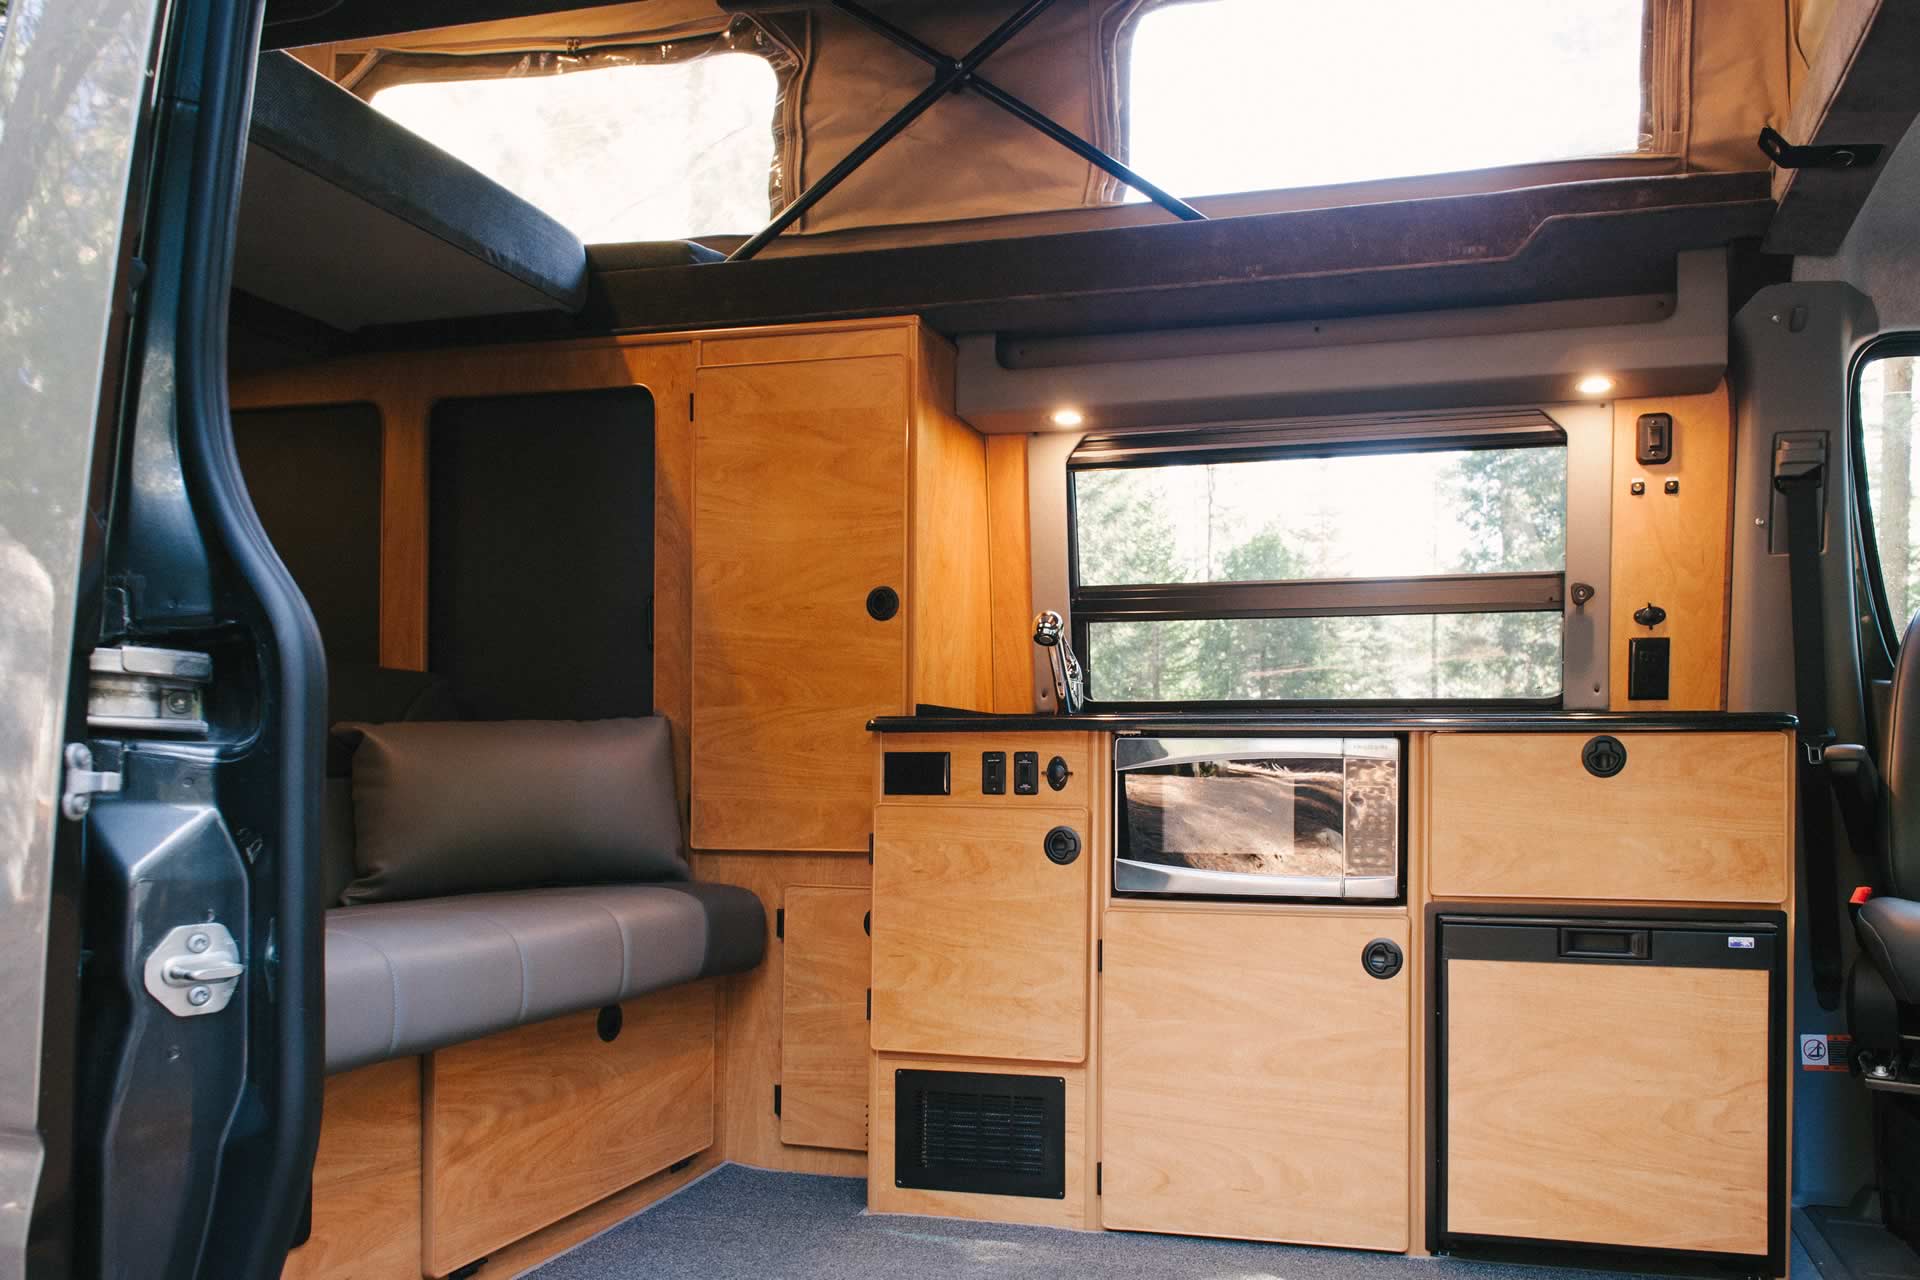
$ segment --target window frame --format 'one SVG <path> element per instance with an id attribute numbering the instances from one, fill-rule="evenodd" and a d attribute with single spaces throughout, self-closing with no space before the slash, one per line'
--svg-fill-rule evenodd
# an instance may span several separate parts
<path id="1" fill-rule="evenodd" d="M 1849 516 L 1855 525 L 1858 560 L 1854 569 L 1871 603 L 1862 626 L 1863 655 L 1870 655 L 1862 665 L 1868 678 L 1890 675 L 1906 625 L 1892 615 L 1875 525 L 1865 441 L 1861 384 L 1866 367 L 1880 359 L 1904 357 L 1920 359 L 1920 331 L 1881 335 L 1858 349 L 1851 362 L 1846 385 L 1848 430 L 1853 479 Z"/>
<path id="2" fill-rule="evenodd" d="M 1475 613 L 1557 613 L 1562 643 L 1560 690 L 1540 697 L 1480 698 L 1108 699 L 1087 698 L 1090 711 L 1119 712 L 1178 709 L 1234 711 L 1312 707 L 1460 710 L 1560 708 L 1566 700 L 1566 565 L 1555 571 L 1148 584 L 1092 586 L 1082 583 L 1076 477 L 1083 472 L 1219 463 L 1447 451 L 1500 451 L 1558 446 L 1572 465 L 1572 445 L 1563 428 L 1555 441 L 1544 431 L 1438 437 L 1381 430 L 1349 439 L 1294 446 L 1274 443 L 1256 447 L 1220 438 L 1213 447 L 1193 448 L 1207 433 L 1167 433 L 1179 446 L 1158 451 L 1145 447 L 1119 460 L 1066 461 L 1067 570 L 1072 642 L 1091 688 L 1094 672 L 1091 627 L 1104 623 L 1312 617 L 1454 616 Z M 1563 493 L 1563 520 L 1570 522 L 1571 478 Z"/>
<path id="3" fill-rule="evenodd" d="M 1499 168 L 1579 169 L 1617 163 L 1678 165 L 1685 157 L 1691 114 L 1689 90 L 1694 0 L 1643 0 L 1642 21 L 1640 134 L 1643 144 L 1635 150 L 1565 158 L 1519 161 Z M 1130 87 L 1133 44 L 1140 20 L 1155 10 L 1209 0 L 1109 0 L 1099 24 L 1099 51 L 1104 64 L 1096 88 L 1101 100 L 1095 114 L 1096 142 L 1122 160 L 1131 160 L 1132 106 Z M 1112 177 L 1095 173 L 1092 177 L 1092 204 L 1123 202 L 1129 190 Z M 1340 189 L 1392 184 L 1424 183 L 1448 177 L 1446 173 L 1381 176 L 1337 184 Z M 1175 193 L 1193 199 L 1282 194 L 1310 190 L 1310 186 L 1292 185 L 1213 194 Z"/>

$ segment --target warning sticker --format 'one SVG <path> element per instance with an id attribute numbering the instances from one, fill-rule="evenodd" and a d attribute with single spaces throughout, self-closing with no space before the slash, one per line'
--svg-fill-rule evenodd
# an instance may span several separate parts
<path id="1" fill-rule="evenodd" d="M 1852 1047 L 1852 1037 L 1842 1034 L 1802 1034 L 1800 1038 L 1800 1065 L 1803 1070 L 1845 1072 L 1849 1070 Z"/>

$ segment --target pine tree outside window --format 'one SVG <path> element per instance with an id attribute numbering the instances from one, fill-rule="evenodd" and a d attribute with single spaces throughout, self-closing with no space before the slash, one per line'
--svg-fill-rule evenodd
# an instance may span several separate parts
<path id="1" fill-rule="evenodd" d="M 1074 625 L 1096 703 L 1206 703 L 1491 702 L 1557 700 L 1562 690 L 1562 606 L 1566 557 L 1566 451 L 1564 434 L 1540 414 L 1517 414 L 1494 420 L 1415 421 L 1372 440 L 1339 426 L 1291 442 L 1277 433 L 1258 442 L 1177 435 L 1089 438 L 1071 464 Z"/>

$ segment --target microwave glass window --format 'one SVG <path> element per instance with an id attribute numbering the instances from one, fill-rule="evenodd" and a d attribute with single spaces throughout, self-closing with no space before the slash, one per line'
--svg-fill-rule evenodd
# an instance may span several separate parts
<path id="1" fill-rule="evenodd" d="M 1352 762 L 1332 757 L 1307 759 L 1202 761 L 1121 774 L 1126 815 L 1121 827 L 1122 857 L 1142 862 L 1211 871 L 1276 876 L 1339 877 L 1345 867 L 1346 769 L 1353 763 L 1385 765 L 1390 808 L 1393 766 L 1387 762 Z M 1388 874 L 1392 872 L 1391 841 L 1385 848 Z"/>

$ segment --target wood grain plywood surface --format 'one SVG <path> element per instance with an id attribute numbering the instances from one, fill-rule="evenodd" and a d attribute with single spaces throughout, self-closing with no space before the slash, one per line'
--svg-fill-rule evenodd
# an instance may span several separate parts
<path id="1" fill-rule="evenodd" d="M 700 982 L 652 994 L 623 1004 L 625 1026 L 610 1044 L 597 1034 L 597 1011 L 569 1015 L 434 1052 L 426 1071 L 424 1257 L 428 1274 L 439 1276 L 490 1253 L 714 1144 L 716 983 Z"/>
<path id="2" fill-rule="evenodd" d="M 1029 714 L 1036 710 L 1032 636 L 1033 603 L 1027 435 L 994 435 L 986 438 L 989 521 L 989 550 L 992 586 L 993 711 L 1000 713 Z"/>
<path id="3" fill-rule="evenodd" d="M 1610 704 L 1613 710 L 1716 710 L 1725 707 L 1726 654 L 1730 600 L 1731 494 L 1733 459 L 1730 400 L 1725 385 L 1706 395 L 1616 401 L 1613 406 L 1614 453 L 1611 549 Z M 1629 642 L 1637 637 L 1670 639 L 1669 698 L 1629 700 Z M 1673 419 L 1672 461 L 1644 466 L 1636 461 L 1637 419 L 1648 413 L 1668 413 Z M 1650 628 L 1635 622 L 1633 613 L 1651 602 L 1666 610 L 1666 620 Z M 1636 496 L 1630 489 L 1640 482 L 1645 492 Z"/>
<path id="4" fill-rule="evenodd" d="M 784 945 L 774 936 L 775 914 L 792 885 L 839 886 L 867 891 L 871 872 L 866 854 L 834 855 L 783 853 L 694 852 L 691 860 L 695 879 L 746 887 L 761 900 L 765 914 L 765 960 L 751 971 L 726 978 L 722 985 L 724 1015 L 720 1059 L 719 1146 L 726 1159 L 763 1168 L 840 1176 L 864 1176 L 867 1156 L 858 1151 L 785 1145 L 781 1139 L 781 1119 L 773 1110 L 773 1090 L 781 1083 L 784 1012 Z"/>
<path id="5" fill-rule="evenodd" d="M 867 997 L 870 973 L 870 941 L 865 923 L 871 895 L 865 887 L 791 886 L 785 892 L 785 931 L 781 946 L 783 973 L 780 1140 L 785 1144 L 865 1151 L 868 1146 L 868 1040 Z"/>
<path id="6" fill-rule="evenodd" d="M 306 1244 L 288 1253 L 282 1280 L 417 1280 L 421 1266 L 421 1059 L 409 1056 L 331 1076 L 325 1082 L 322 1128 L 313 1176 L 311 1236 Z"/>
<path id="7" fill-rule="evenodd" d="M 1779 904 L 1788 895 L 1792 846 L 1792 736 L 1785 733 L 1619 733 L 1627 754 L 1626 766 L 1614 777 L 1594 777 L 1581 762 L 1587 737 L 1579 734 L 1439 734 L 1430 739 L 1430 882 L 1432 897 Z"/>
<path id="8" fill-rule="evenodd" d="M 909 615 L 910 689 L 913 702 L 987 711 L 993 703 L 992 608 L 986 440 L 954 414 L 954 350 L 945 338 L 922 332 L 915 369 L 910 541 L 911 571 L 906 603 Z"/>
<path id="9" fill-rule="evenodd" d="M 906 710 L 906 623 L 900 613 L 884 621 L 868 615 L 867 599 L 872 588 L 906 590 L 907 362 L 890 356 L 703 370 L 699 372 L 693 565 L 693 846 L 701 849 L 863 851 L 870 831 L 870 794 L 859 764 L 868 758 L 867 719 Z"/>
<path id="10" fill-rule="evenodd" d="M 1390 1250 L 1408 1247 L 1411 977 L 1376 980 L 1361 968 L 1362 950 L 1376 937 L 1409 947 L 1407 919 L 1109 911 L 1106 916 L 1102 1003 L 1101 1100 L 1102 1221 L 1107 1228 Z"/>
<path id="11" fill-rule="evenodd" d="M 1765 1255 L 1768 1241 L 1768 973 L 1762 971 L 1454 960 L 1446 972 L 1446 1228 L 1452 1232 L 1601 1244 Z"/>
<path id="12" fill-rule="evenodd" d="M 1090 851 L 1068 865 L 1057 865 L 1044 853 L 1044 838 L 1054 826 L 1072 827 L 1086 841 L 1090 832 L 1085 809 L 970 806 L 929 807 L 883 804 L 876 811 L 873 910 L 873 1048 L 882 1051 L 1068 1063 L 1084 1061 L 1087 1045 Z"/>

